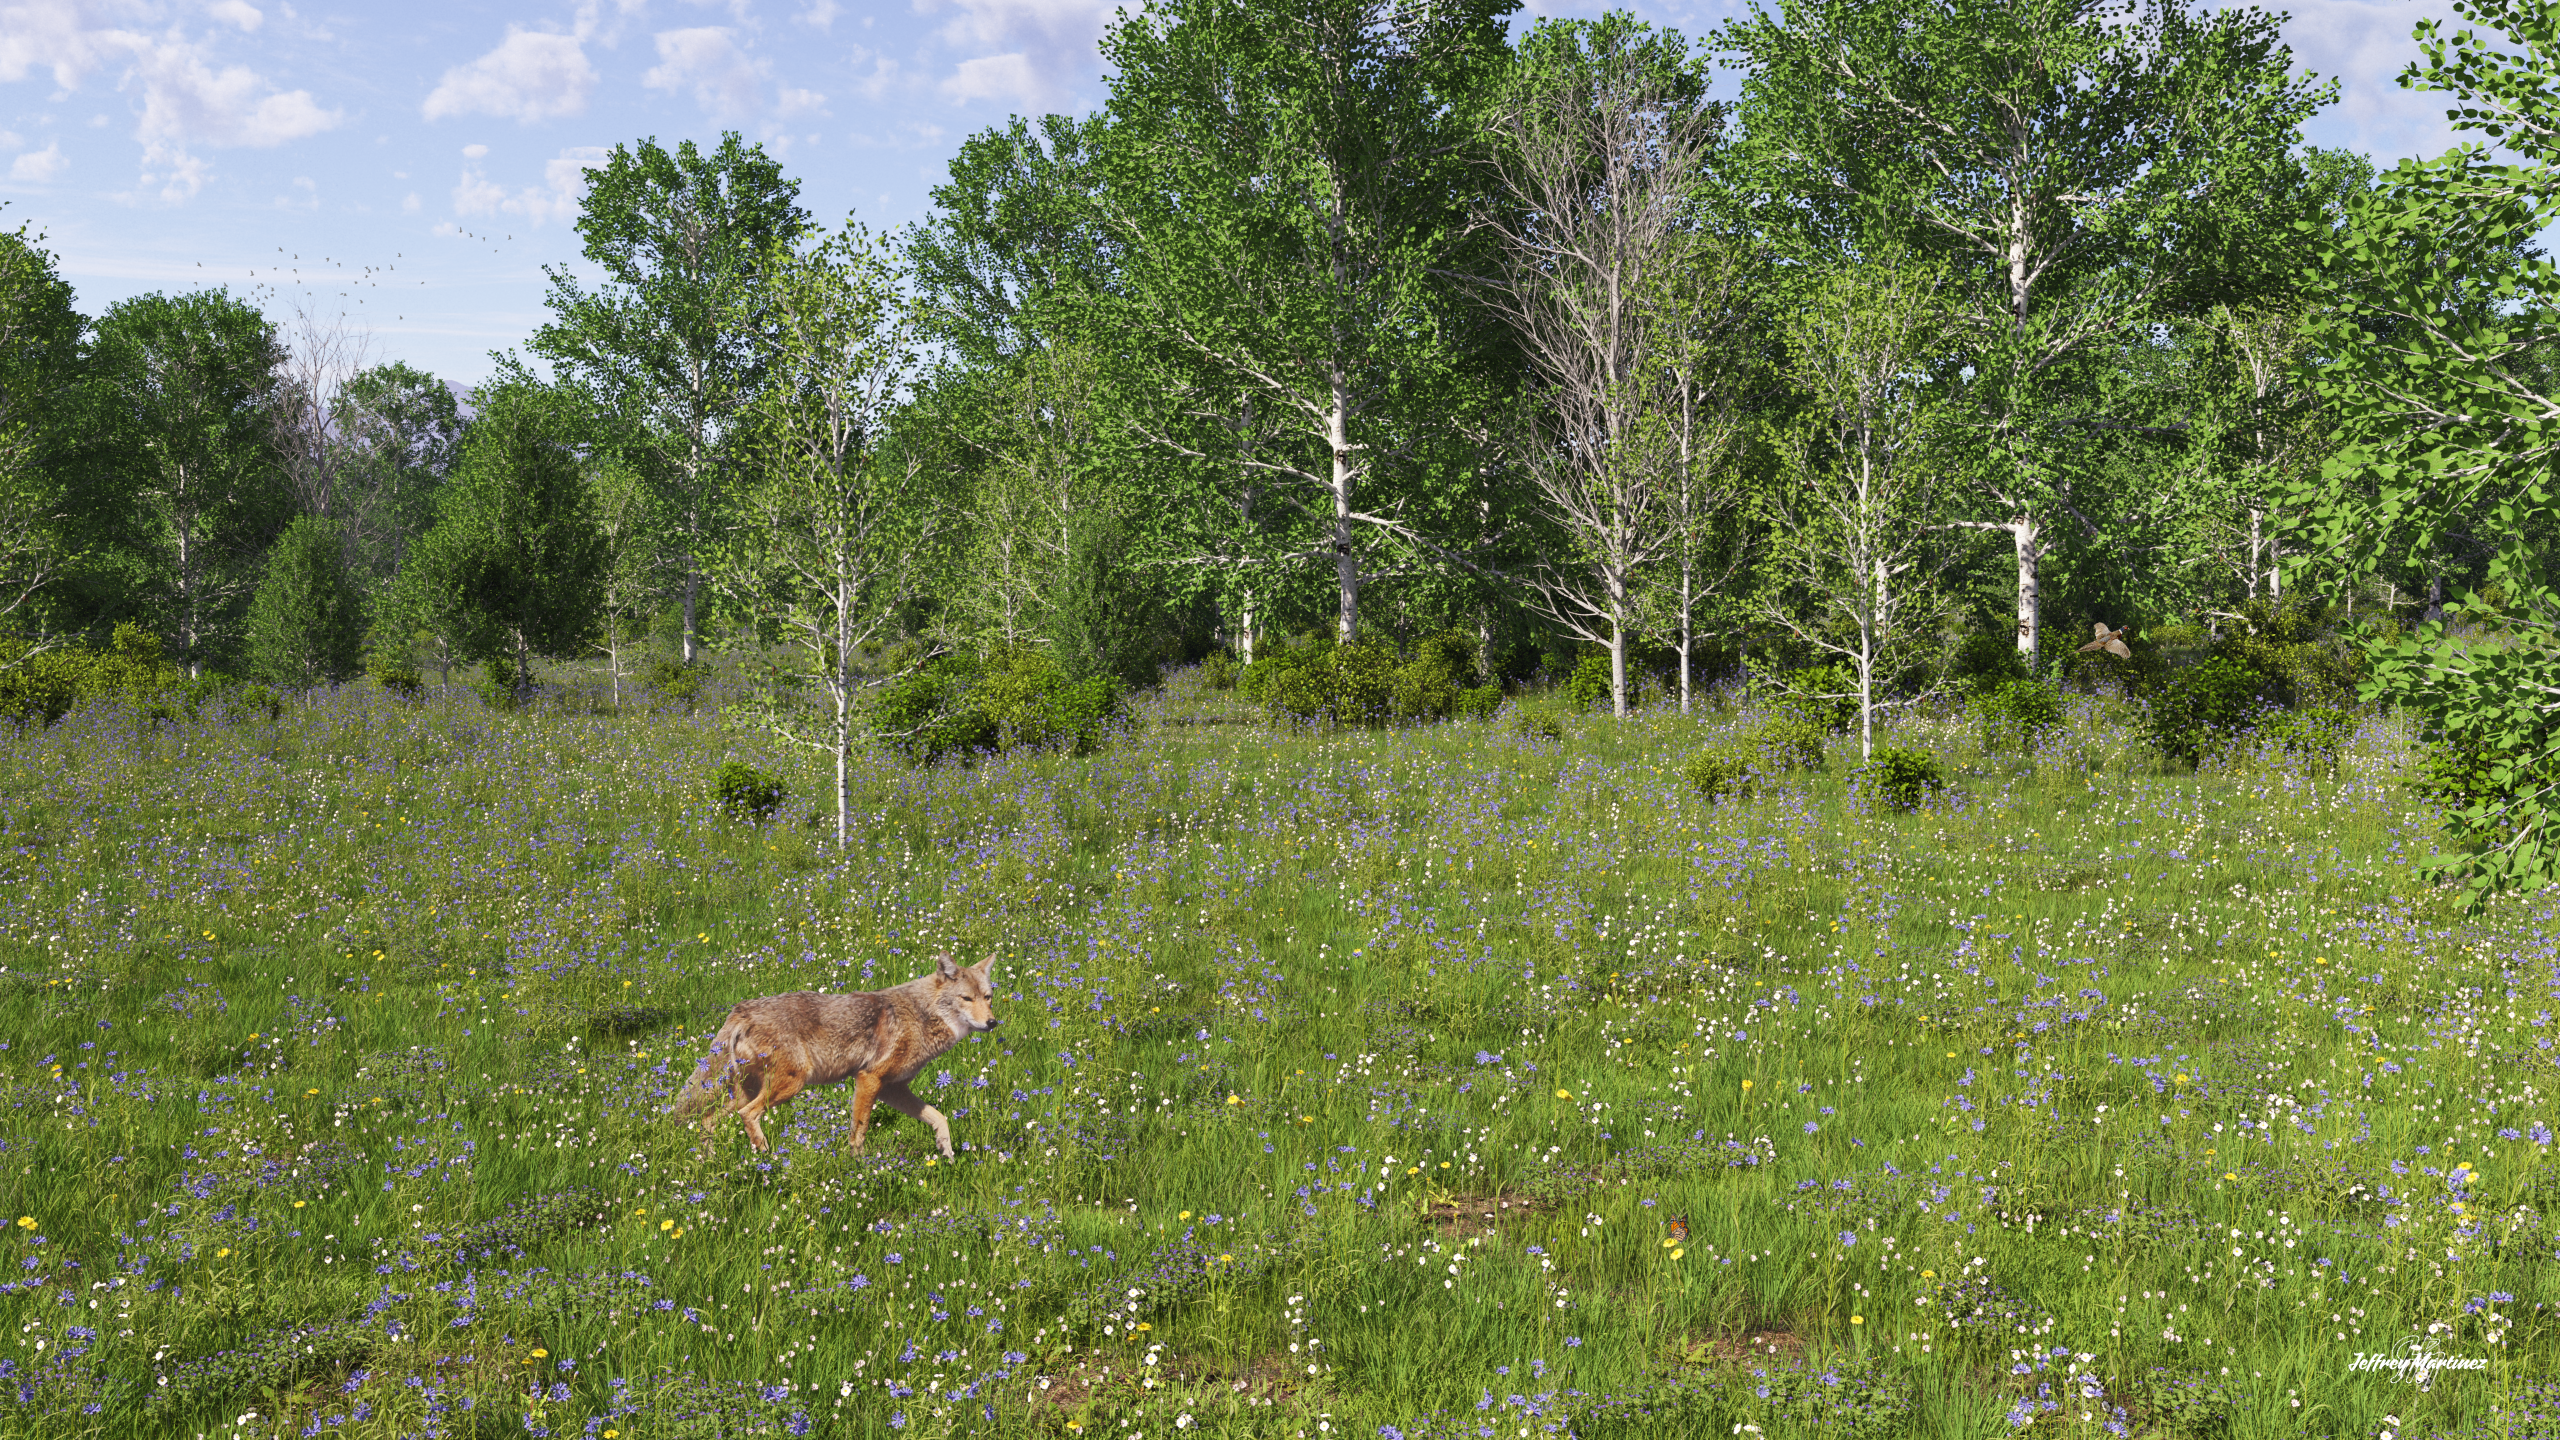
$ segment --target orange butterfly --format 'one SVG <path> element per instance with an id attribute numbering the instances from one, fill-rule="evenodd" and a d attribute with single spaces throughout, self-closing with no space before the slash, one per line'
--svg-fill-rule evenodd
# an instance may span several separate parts
<path id="1" fill-rule="evenodd" d="M 1685 1242 L 1689 1235 L 1689 1225 L 1685 1216 L 1675 1215 L 1669 1218 L 1668 1227 L 1669 1238 L 1675 1241 Z"/>

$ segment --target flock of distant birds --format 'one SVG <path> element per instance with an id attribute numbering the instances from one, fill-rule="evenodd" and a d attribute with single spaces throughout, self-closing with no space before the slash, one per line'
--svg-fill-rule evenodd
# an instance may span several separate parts
<path id="1" fill-rule="evenodd" d="M 366 297 L 357 291 L 383 288 L 397 269 L 397 264 L 379 266 L 359 265 L 349 272 L 349 264 L 324 255 L 321 262 L 348 274 L 342 282 L 355 288 L 336 291 L 339 298 L 352 299 L 359 305 L 366 304 Z M 276 253 L 288 255 L 288 261 L 280 265 L 271 261 L 268 267 L 271 274 L 280 267 L 307 297 L 320 295 L 300 273 L 300 256 L 279 246 Z M 247 273 L 252 283 L 249 287 L 250 295 L 263 305 L 266 301 L 281 298 L 283 290 L 271 282 L 257 282 L 259 271 L 252 267 Z M 455 234 L 485 244 L 494 251 L 501 242 L 488 236 L 456 227 Z M 395 253 L 395 260 L 404 258 L 404 253 Z M 508 233 L 503 240 L 511 242 L 513 235 Z M 405 320 L 405 315 L 395 315 L 395 320 Z M 428 283 L 420 279 L 416 284 L 422 287 Z M 200 260 L 196 268 L 206 268 Z"/>

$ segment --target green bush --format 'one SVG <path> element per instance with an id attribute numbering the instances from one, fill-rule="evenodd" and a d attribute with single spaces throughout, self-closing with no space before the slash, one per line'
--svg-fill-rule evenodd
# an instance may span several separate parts
<path id="1" fill-rule="evenodd" d="M 17 646 L 18 663 L 0 675 L 0 716 L 49 726 L 81 703 L 111 696 L 133 700 L 151 718 L 175 719 L 182 712 L 191 714 L 197 699 L 183 670 L 164 658 L 160 639 L 128 621 L 115 626 L 108 648 L 102 651 L 65 647 L 28 654 L 22 642 Z M 220 686 L 222 677 L 207 676 L 201 685 Z"/>
<path id="2" fill-rule="evenodd" d="M 713 788 L 718 808 L 732 819 L 748 823 L 761 823 L 769 820 L 786 798 L 787 790 L 781 778 L 742 762 L 733 760 L 723 764 L 716 775 Z"/>
<path id="3" fill-rule="evenodd" d="M 367 651 L 364 662 L 366 673 L 385 691 L 403 699 L 415 700 L 423 691 L 423 677 L 410 646 L 377 635 L 374 645 Z"/>
<path id="4" fill-rule="evenodd" d="M 2342 709 L 2354 703 L 2362 671 L 2360 655 L 2336 634 L 2332 609 L 2292 596 L 2280 600 L 2256 599 L 2241 606 L 2242 625 L 2215 648 L 2215 655 L 2226 657 L 2267 678 L 2271 700 L 2289 709 Z"/>
<path id="5" fill-rule="evenodd" d="M 1461 690 L 1477 687 L 1480 677 L 1477 662 L 1478 644 L 1474 637 L 1456 630 L 1444 630 L 1425 637 L 1415 645 L 1412 663 L 1430 667 L 1445 675 L 1453 686 Z"/>
<path id="6" fill-rule="evenodd" d="M 1970 631 L 1956 648 L 1948 676 L 1957 692 L 1969 700 L 1993 694 L 2009 682 L 2030 680 L 2024 654 L 2017 647 L 2014 632 L 2002 629 Z"/>
<path id="7" fill-rule="evenodd" d="M 1686 776 L 1691 786 L 1704 800 L 1713 801 L 1724 798 L 1745 798 L 1756 788 L 1756 776 L 1751 762 L 1741 755 L 1730 751 L 1710 750 L 1695 757 L 1687 768 Z"/>
<path id="8" fill-rule="evenodd" d="M 660 655 L 650 660 L 642 669 L 640 677 L 642 684 L 665 700 L 692 707 L 698 700 L 711 667 L 703 663 L 688 664 L 677 655 Z"/>
<path id="9" fill-rule="evenodd" d="M 1461 692 L 1444 671 L 1434 666 L 1416 662 L 1398 668 L 1393 674 L 1392 713 L 1397 720 L 1422 721 L 1445 719 L 1455 710 Z"/>
<path id="10" fill-rule="evenodd" d="M 1990 752 L 2013 746 L 2023 751 L 2032 749 L 2042 736 L 2061 724 L 2064 712 L 2061 693 L 2052 686 L 2027 679 L 2011 679 L 1978 694 L 1972 705 L 1981 726 L 1983 747 Z"/>
<path id="11" fill-rule="evenodd" d="M 1124 695 L 1115 676 L 1102 672 L 1074 678 L 1047 652 L 1023 651 L 982 663 L 964 656 L 938 657 L 881 689 L 868 705 L 866 722 L 875 738 L 899 756 L 919 765 L 947 757 L 1065 743 L 1077 754 L 1089 754 L 1106 742 L 1110 723 L 1125 714 Z"/>
<path id="12" fill-rule="evenodd" d="M 1947 787 L 1945 773 L 1938 759 L 1926 752 L 1896 747 L 1877 747 L 1870 757 L 1852 770 L 1852 785 L 1858 792 L 1878 800 L 1894 810 L 1916 811 L 1930 795 Z"/>
<path id="13" fill-rule="evenodd" d="M 2256 727 L 2255 735 L 2264 743 L 2304 765 L 2327 770 L 2336 767 L 2355 728 L 2350 713 L 2342 709 L 2323 707 L 2281 712 L 2268 716 Z"/>
<path id="14" fill-rule="evenodd" d="M 1101 672 L 1072 680 L 1050 654 L 1024 651 L 987 665 L 969 699 L 993 722 L 997 752 L 1065 742 L 1075 755 L 1091 754 L 1103 744 L 1108 723 L 1122 712 L 1122 692 L 1115 676 Z"/>
<path id="15" fill-rule="evenodd" d="M 1826 729 L 1818 722 L 1798 712 L 1783 711 L 1759 723 L 1746 737 L 1746 744 L 1758 753 L 1771 771 L 1821 770 L 1825 763 Z"/>
<path id="16" fill-rule="evenodd" d="M 1238 666 L 1226 651 L 1212 651 L 1200 664 L 1199 675 L 1204 687 L 1213 690 L 1228 690 L 1236 687 Z"/>
<path id="17" fill-rule="evenodd" d="M 2179 672 L 2153 687 L 2140 725 L 2146 741 L 2164 757 L 2191 766 L 2249 726 L 2273 700 L 2274 681 L 2229 656 L 2216 655 Z"/>
<path id="18" fill-rule="evenodd" d="M 1503 700 L 1500 686 L 1493 684 L 1487 684 L 1460 691 L 1452 712 L 1455 718 L 1469 720 L 1490 720 L 1500 710 Z"/>
<path id="19" fill-rule="evenodd" d="M 1278 653 L 1248 668 L 1238 687 L 1280 716 L 1347 725 L 1377 725 L 1398 713 L 1399 670 L 1389 652 L 1363 642 L 1345 646 L 1326 644 Z"/>
<path id="20" fill-rule="evenodd" d="M 1522 738 L 1555 741 L 1561 740 L 1564 728 L 1560 719 L 1552 714 L 1522 710 L 1516 714 L 1513 726 L 1514 732 Z"/>
<path id="21" fill-rule="evenodd" d="M 1577 711 L 1588 710 L 1611 698 L 1613 687 L 1613 671 L 1610 657 L 1605 654 L 1583 656 L 1563 686 L 1563 698 Z"/>
<path id="22" fill-rule="evenodd" d="M 1858 718 L 1855 678 L 1846 666 L 1835 662 L 1785 671 L 1761 678 L 1757 686 L 1770 696 L 1778 709 L 1800 715 L 1829 734 L 1843 731 Z"/>

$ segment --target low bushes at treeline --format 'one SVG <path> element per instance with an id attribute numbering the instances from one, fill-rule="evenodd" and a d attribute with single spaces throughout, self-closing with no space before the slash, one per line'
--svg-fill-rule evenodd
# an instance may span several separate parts
<path id="1" fill-rule="evenodd" d="M 211 671 L 192 677 L 164 656 L 159 639 L 130 623 L 118 624 L 104 649 L 67 646 L 32 652 L 17 641 L 9 668 L 0 672 L 0 717 L 27 724 L 50 725 L 81 704 L 100 699 L 120 699 L 136 705 L 147 718 L 162 720 L 192 718 L 218 702 L 240 712 L 278 718 L 284 705 L 281 695 L 269 687 Z"/>
<path id="2" fill-rule="evenodd" d="M 1488 717 L 1501 707 L 1501 692 L 1478 674 L 1475 639 L 1447 630 L 1417 642 L 1410 659 L 1400 663 L 1392 651 L 1362 640 L 1344 646 L 1323 635 L 1295 645 L 1276 644 L 1237 675 L 1237 694 L 1270 710 L 1275 716 L 1353 726 Z"/>
<path id="3" fill-rule="evenodd" d="M 1085 755 L 1102 746 L 1113 723 L 1125 717 L 1125 697 L 1119 680 L 1108 673 L 1074 677 L 1046 652 L 1024 650 L 987 658 L 956 654 L 931 659 L 884 685 L 871 701 L 865 718 L 872 735 L 886 748 L 912 762 L 1054 745 Z"/>

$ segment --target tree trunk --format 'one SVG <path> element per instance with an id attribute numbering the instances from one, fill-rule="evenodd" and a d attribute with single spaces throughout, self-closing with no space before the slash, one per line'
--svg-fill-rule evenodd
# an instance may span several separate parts
<path id="1" fill-rule="evenodd" d="M 1873 759 L 1874 719 L 1873 675 L 1876 657 L 1874 639 L 1878 632 L 1889 625 L 1888 571 L 1886 562 L 1880 557 L 1874 563 L 1875 594 L 1866 620 L 1861 626 L 1858 674 L 1862 740 L 1862 759 Z"/>
<path id="2" fill-rule="evenodd" d="M 2249 600 L 2256 600 L 2260 577 L 2261 533 L 2261 511 L 2253 507 L 2249 513 L 2249 541 L 2246 595 Z"/>
<path id="3" fill-rule="evenodd" d="M 1335 511 L 1334 542 L 1339 597 L 1338 639 L 1341 644 L 1353 644 L 1357 636 L 1360 576 L 1352 545 L 1352 488 L 1354 477 L 1348 432 L 1349 395 L 1346 376 L 1338 363 L 1331 370 L 1331 404 L 1326 417 L 1332 462 L 1331 475 Z"/>
<path id="4" fill-rule="evenodd" d="M 682 663 L 689 666 L 695 663 L 698 657 L 697 620 L 697 597 L 700 579 L 693 563 L 693 558 L 689 553 L 683 582 L 680 650 Z"/>
<path id="5" fill-rule="evenodd" d="M 1623 577 L 1614 574 L 1610 576 L 1612 629 L 1610 643 L 1613 713 L 1616 718 L 1625 719 L 1629 712 L 1627 690 L 1625 605 Z"/>
<path id="6" fill-rule="evenodd" d="M 2041 551 L 2039 530 L 2032 519 L 2022 517 L 2001 527 L 2012 533 L 2015 548 L 2017 572 L 2017 644 L 2031 675 L 2037 670 L 2040 642 L 2040 602 L 2038 571 Z"/>
<path id="7" fill-rule="evenodd" d="M 1244 592 L 1241 621 L 1241 641 L 1242 663 L 1248 667 L 1254 662 L 1255 636 L 1254 591 L 1248 586 Z"/>
<path id="8" fill-rule="evenodd" d="M 850 585 L 839 576 L 836 599 L 837 645 L 833 662 L 836 709 L 833 738 L 834 780 L 836 808 L 836 836 L 840 852 L 849 844 L 850 783 L 849 762 L 853 742 L 851 608 L 853 597 Z"/>

